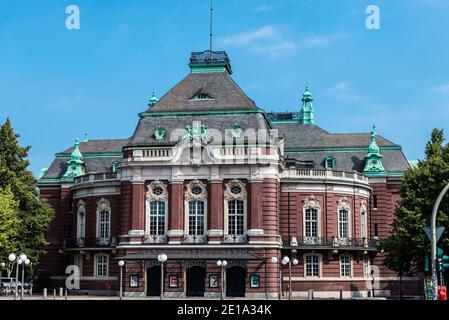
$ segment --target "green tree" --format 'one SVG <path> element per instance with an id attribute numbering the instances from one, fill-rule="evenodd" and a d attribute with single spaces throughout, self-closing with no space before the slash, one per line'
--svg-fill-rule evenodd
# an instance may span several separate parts
<path id="1" fill-rule="evenodd" d="M 54 215 L 53 211 L 49 205 L 40 201 L 35 187 L 36 181 L 32 173 L 28 170 L 29 162 L 27 158 L 30 146 L 20 147 L 18 141 L 19 135 L 14 133 L 10 120 L 8 118 L 5 123 L 0 127 L 0 188 L 5 189 L 9 187 L 18 204 L 18 218 L 20 221 L 18 230 L 14 240 L 17 245 L 17 253 L 23 252 L 27 254 L 32 262 L 36 262 L 43 252 L 42 247 L 47 243 L 45 239 L 45 233 Z"/>
<path id="2" fill-rule="evenodd" d="M 16 241 L 18 233 L 20 221 L 18 217 L 18 201 L 14 199 L 14 195 L 9 187 L 4 189 L 0 188 L 0 257 L 6 257 L 9 253 L 14 252 L 18 249 Z"/>
<path id="3" fill-rule="evenodd" d="M 385 265 L 400 275 L 412 272 L 424 271 L 424 256 L 430 252 L 430 242 L 423 231 L 424 227 L 430 226 L 430 218 L 434 203 L 440 192 L 449 182 L 449 145 L 444 143 L 444 130 L 434 129 L 425 149 L 425 159 L 419 162 L 416 168 L 409 169 L 404 176 L 401 188 L 401 199 L 395 212 L 395 218 L 391 236 L 380 243 L 386 254 Z M 437 226 L 442 226 L 449 230 L 449 196 L 445 196 L 440 206 L 437 219 Z M 448 252 L 449 246 L 449 238 L 447 230 L 443 235 L 438 245 Z"/>

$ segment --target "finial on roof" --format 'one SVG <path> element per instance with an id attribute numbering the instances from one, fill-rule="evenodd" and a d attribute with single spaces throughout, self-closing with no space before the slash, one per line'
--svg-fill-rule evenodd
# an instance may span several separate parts
<path id="1" fill-rule="evenodd" d="M 301 100 L 302 102 L 302 107 L 300 113 L 300 123 L 305 124 L 314 125 L 314 116 L 313 101 L 313 97 L 311 92 L 310 92 L 308 83 L 307 83 Z"/>
<path id="2" fill-rule="evenodd" d="M 80 143 L 78 137 L 76 140 L 75 138 L 75 143 L 72 153 L 71 151 L 70 159 L 67 163 L 67 169 L 65 173 L 62 178 L 63 180 L 70 181 L 74 179 L 75 177 L 86 174 L 85 173 L 84 168 L 84 162 L 82 159 L 82 155 L 79 148 Z"/>
<path id="3" fill-rule="evenodd" d="M 88 142 L 88 135 L 87 130 L 84 134 L 84 142 L 83 140 L 84 143 Z"/>
<path id="4" fill-rule="evenodd" d="M 152 108 L 159 100 L 156 96 L 155 90 L 153 89 L 152 97 L 150 98 L 148 106 L 150 107 L 148 108 Z"/>
<path id="5" fill-rule="evenodd" d="M 368 153 L 365 158 L 365 167 L 363 173 L 368 176 L 385 174 L 385 169 L 382 163 L 382 156 L 380 152 L 380 148 L 377 143 L 376 139 L 377 135 L 376 130 L 376 125 L 373 125 L 371 133 L 370 141 L 370 145 L 368 147 Z"/>

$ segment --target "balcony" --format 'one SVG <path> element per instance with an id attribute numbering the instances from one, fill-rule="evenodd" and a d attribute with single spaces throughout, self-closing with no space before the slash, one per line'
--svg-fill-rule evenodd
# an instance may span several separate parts
<path id="1" fill-rule="evenodd" d="M 292 241 L 288 247 L 291 248 L 298 247 L 304 249 L 320 248 L 325 249 L 333 249 L 342 248 L 353 249 L 376 250 L 377 240 L 373 239 L 368 239 L 344 238 L 332 237 L 328 238 L 322 237 L 300 237 L 296 239 L 297 243 L 291 243 L 295 241 Z"/>
<path id="2" fill-rule="evenodd" d="M 113 172 L 110 172 L 106 173 L 101 173 L 91 174 L 80 176 L 75 178 L 75 184 L 90 183 L 101 181 L 113 181 L 118 179 L 117 173 Z"/>
<path id="3" fill-rule="evenodd" d="M 291 180 L 294 179 L 304 179 L 304 178 L 312 180 L 332 180 L 344 182 L 357 183 L 368 184 L 368 178 L 358 173 L 354 172 L 337 171 L 329 170 L 302 169 L 301 169 L 291 168 L 285 170 L 282 174 L 282 178 Z"/>
<path id="4" fill-rule="evenodd" d="M 228 234 L 223 236 L 223 243 L 230 244 L 242 244 L 247 243 L 247 236 L 245 235 L 240 235 Z"/>
<path id="5" fill-rule="evenodd" d="M 165 235 L 146 235 L 143 241 L 144 244 L 163 244 L 167 243 L 167 236 Z"/>
<path id="6" fill-rule="evenodd" d="M 207 236 L 205 235 L 185 235 L 183 238 L 183 243 L 188 244 L 205 244 L 207 241 Z"/>
<path id="7" fill-rule="evenodd" d="M 65 239 L 63 244 L 63 248 L 65 249 L 86 248 L 105 248 L 114 247 L 117 245 L 117 241 L 115 237 L 111 237 L 113 238 L 73 238 Z"/>

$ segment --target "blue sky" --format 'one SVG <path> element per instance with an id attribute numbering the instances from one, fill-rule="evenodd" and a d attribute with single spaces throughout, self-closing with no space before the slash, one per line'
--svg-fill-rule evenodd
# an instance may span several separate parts
<path id="1" fill-rule="evenodd" d="M 231 58 L 235 79 L 247 94 L 264 110 L 298 111 L 300 98 L 307 81 L 314 95 L 316 124 L 331 132 L 369 132 L 374 122 L 377 126 L 379 133 L 402 146 L 408 159 L 422 158 L 424 146 L 433 127 L 443 128 L 449 136 L 449 0 L 215 0 L 215 50 L 227 50 Z M 70 147 L 76 137 L 82 138 L 86 130 L 92 139 L 129 137 L 135 128 L 138 112 L 144 111 L 154 88 L 160 97 L 188 73 L 189 52 L 208 49 L 209 0 L 172 1 L 124 0 L 67 0 L 0 0 L 0 122 L 9 116 L 15 129 L 21 136 L 20 143 L 31 145 L 30 160 L 33 173 L 50 165 L 55 153 Z M 372 3 L 380 8 L 381 30 L 368 30 L 365 26 L 365 8 Z M 67 30 L 65 8 L 70 4 L 78 5 L 81 13 L 81 30 Z"/>

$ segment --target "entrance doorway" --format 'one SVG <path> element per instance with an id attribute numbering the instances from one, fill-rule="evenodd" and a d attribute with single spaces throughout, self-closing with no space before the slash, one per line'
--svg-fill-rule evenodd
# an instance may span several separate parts
<path id="1" fill-rule="evenodd" d="M 238 266 L 233 266 L 226 269 L 226 296 L 231 297 L 245 297 L 246 281 L 246 268 Z"/>
<path id="2" fill-rule="evenodd" d="M 205 268 L 200 266 L 193 266 L 186 269 L 186 296 L 204 296 L 205 288 Z"/>
<path id="3" fill-rule="evenodd" d="M 161 292 L 161 267 L 159 266 L 154 266 L 147 269 L 147 296 L 160 296 Z"/>

